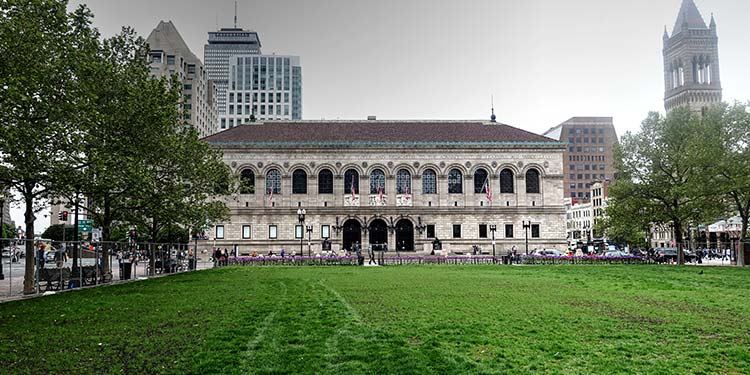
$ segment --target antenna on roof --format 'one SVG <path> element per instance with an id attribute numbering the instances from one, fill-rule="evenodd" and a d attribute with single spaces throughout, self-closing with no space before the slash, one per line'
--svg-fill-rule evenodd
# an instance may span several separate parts
<path id="1" fill-rule="evenodd" d="M 237 28 L 237 1 L 235 1 L 234 4 L 234 28 Z"/>
<path id="2" fill-rule="evenodd" d="M 491 122 L 496 122 L 496 116 L 494 112 L 494 95 L 491 95 Z"/>

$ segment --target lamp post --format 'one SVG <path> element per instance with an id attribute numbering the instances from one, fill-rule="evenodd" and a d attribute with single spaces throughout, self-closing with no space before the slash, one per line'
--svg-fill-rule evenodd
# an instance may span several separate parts
<path id="1" fill-rule="evenodd" d="M 4 190 L 0 189 L 0 252 L 3 247 L 3 243 L 2 239 L 4 238 L 4 233 L 3 226 L 5 198 L 5 194 Z M 0 259 L 0 280 L 4 280 L 3 264 L 1 256 Z M 12 254 L 8 254 L 11 256 L 12 260 Z"/>
<path id="2" fill-rule="evenodd" d="M 313 231 L 313 226 L 311 225 L 307 225 L 306 227 L 306 231 L 308 235 L 308 257 L 312 256 L 311 255 L 311 235 Z M 302 256 L 302 254 L 300 251 L 300 256 Z"/>
<path id="3" fill-rule="evenodd" d="M 80 276 L 80 272 L 78 263 L 79 259 L 79 234 L 78 230 L 79 222 L 79 205 L 80 185 L 76 185 L 75 188 L 76 190 L 74 212 L 74 239 L 73 262 L 72 267 L 71 278 L 75 277 Z M 81 287 L 80 283 L 75 287 Z"/>
<path id="4" fill-rule="evenodd" d="M 522 225 L 525 231 L 525 252 L 527 256 L 529 254 L 528 247 L 528 230 L 530 229 L 531 225 L 531 221 L 529 220 L 530 221 L 523 220 L 522 223 Z"/>
<path id="5" fill-rule="evenodd" d="M 495 232 L 497 228 L 495 224 L 491 224 L 489 227 L 490 230 L 492 234 L 492 240 L 493 258 L 494 258 L 496 254 L 495 250 L 496 246 L 495 236 Z"/>
<path id="6" fill-rule="evenodd" d="M 306 210 L 303 208 L 298 208 L 297 213 L 300 226 L 303 226 L 305 221 Z M 305 234 L 301 233 L 300 240 L 300 255 L 302 254 L 303 250 L 303 245 L 304 235 Z"/>

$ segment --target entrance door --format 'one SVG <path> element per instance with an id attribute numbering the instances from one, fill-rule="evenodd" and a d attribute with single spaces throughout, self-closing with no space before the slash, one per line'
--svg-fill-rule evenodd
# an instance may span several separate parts
<path id="1" fill-rule="evenodd" d="M 396 246 L 399 251 L 414 251 L 414 229 L 413 225 L 411 221 L 407 219 L 402 219 L 397 222 L 396 227 Z"/>
<path id="2" fill-rule="evenodd" d="M 384 221 L 380 219 L 377 219 L 372 221 L 369 227 L 369 244 L 378 246 L 373 246 L 373 249 L 379 250 L 383 249 L 383 245 L 387 244 L 388 240 L 387 227 Z"/>
<path id="3" fill-rule="evenodd" d="M 359 221 L 355 219 L 349 219 L 344 223 L 343 234 L 343 248 L 351 251 L 353 243 L 358 242 L 361 244 L 361 225 Z"/>

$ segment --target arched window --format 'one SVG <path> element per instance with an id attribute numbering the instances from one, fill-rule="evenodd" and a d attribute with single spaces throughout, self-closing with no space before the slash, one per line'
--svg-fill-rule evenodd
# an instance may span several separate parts
<path id="1" fill-rule="evenodd" d="M 271 192 L 276 195 L 281 194 L 281 173 L 276 169 L 272 169 L 267 173 L 266 180 L 266 194 L 270 194 Z"/>
<path id="2" fill-rule="evenodd" d="M 424 170 L 422 177 L 422 181 L 423 185 L 422 192 L 424 194 L 437 194 L 436 187 L 436 175 L 435 171 L 431 169 Z"/>
<path id="3" fill-rule="evenodd" d="M 376 169 L 371 172 L 370 177 L 370 194 L 379 194 L 379 188 L 383 188 L 381 189 L 384 195 L 386 190 L 385 181 L 385 175 L 383 171 L 379 169 Z"/>
<path id="4" fill-rule="evenodd" d="M 480 168 L 475 171 L 474 176 L 474 193 L 481 193 L 485 192 L 485 186 L 484 188 L 485 183 L 489 183 L 488 178 L 488 174 L 486 170 L 482 168 Z"/>
<path id="5" fill-rule="evenodd" d="M 333 175 L 331 171 L 327 169 L 324 169 L 319 172 L 318 180 L 319 194 L 333 194 Z"/>
<path id="6" fill-rule="evenodd" d="M 448 190 L 449 194 L 462 194 L 462 173 L 457 169 L 450 169 L 448 176 Z"/>
<path id="7" fill-rule="evenodd" d="M 240 194 L 254 194 L 255 190 L 255 177 L 254 172 L 250 169 L 243 169 L 240 174 Z"/>
<path id="8" fill-rule="evenodd" d="M 532 193 L 536 194 L 540 193 L 539 172 L 535 169 L 529 169 L 526 173 L 526 193 Z"/>
<path id="9" fill-rule="evenodd" d="M 293 194 L 307 194 L 307 175 L 305 171 L 301 169 L 298 169 L 293 172 L 292 180 Z"/>
<path id="10" fill-rule="evenodd" d="M 400 169 L 397 173 L 396 179 L 397 189 L 397 194 L 412 194 L 411 185 L 411 175 L 409 171 L 405 169 Z"/>
<path id="11" fill-rule="evenodd" d="M 514 193 L 514 176 L 513 172 L 509 169 L 503 169 L 500 174 L 500 185 L 501 193 Z"/>
<path id="12" fill-rule="evenodd" d="M 359 194 L 359 176 L 358 172 L 354 169 L 350 169 L 345 172 L 344 177 L 344 194 L 352 194 L 352 188 L 355 194 Z"/>

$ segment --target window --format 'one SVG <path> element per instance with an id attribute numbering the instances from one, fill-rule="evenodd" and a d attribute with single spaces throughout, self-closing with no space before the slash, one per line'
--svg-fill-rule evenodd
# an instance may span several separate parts
<path id="1" fill-rule="evenodd" d="M 277 226 L 275 225 L 269 225 L 269 239 L 276 239 L 277 237 Z"/>
<path id="2" fill-rule="evenodd" d="M 254 194 L 255 184 L 255 177 L 254 172 L 250 169 L 245 169 L 241 171 L 240 178 L 240 194 Z"/>
<path id="3" fill-rule="evenodd" d="M 462 194 L 462 173 L 457 169 L 450 169 L 448 176 L 448 189 L 449 194 Z"/>
<path id="4" fill-rule="evenodd" d="M 354 194 L 359 194 L 359 176 L 357 171 L 353 169 L 350 169 L 345 172 L 344 177 L 344 194 L 351 194 L 353 189 Z"/>
<path id="5" fill-rule="evenodd" d="M 270 195 L 271 193 L 276 194 L 281 194 L 281 173 L 276 169 L 272 169 L 267 173 L 266 180 L 266 192 Z"/>
<path id="6" fill-rule="evenodd" d="M 243 225 L 242 228 L 242 238 L 245 239 L 250 239 L 251 237 L 251 226 L 249 225 Z"/>
<path id="7" fill-rule="evenodd" d="M 540 228 L 539 224 L 532 224 L 531 227 L 531 237 L 534 238 L 539 238 L 540 236 Z"/>
<path id="8" fill-rule="evenodd" d="M 515 236 L 513 235 L 514 229 L 512 224 L 511 224 L 506 224 L 505 227 L 505 238 L 512 238 Z"/>
<path id="9" fill-rule="evenodd" d="M 224 237 L 224 226 L 222 225 L 217 225 L 215 228 L 215 238 L 218 239 L 223 239 Z"/>
<path id="10" fill-rule="evenodd" d="M 175 56 L 173 55 L 167 55 L 167 64 L 170 65 L 174 65 L 175 63 Z"/>
<path id="11" fill-rule="evenodd" d="M 435 238 L 435 226 L 434 224 L 430 224 L 426 226 L 426 232 L 427 238 Z"/>
<path id="12" fill-rule="evenodd" d="M 331 171 L 327 169 L 324 169 L 319 172 L 318 180 L 319 194 L 333 194 L 333 175 Z"/>
<path id="13" fill-rule="evenodd" d="M 424 194 L 437 194 L 436 189 L 436 175 L 435 171 L 431 169 L 424 170 L 422 177 L 422 181 L 423 185 L 422 192 Z"/>
<path id="14" fill-rule="evenodd" d="M 479 227 L 479 238 L 487 238 L 487 225 L 485 224 L 480 224 Z"/>
<path id="15" fill-rule="evenodd" d="M 385 194 L 385 175 L 383 171 L 379 169 L 376 169 L 371 172 L 370 177 L 370 194 L 377 194 L 381 193 Z"/>
<path id="16" fill-rule="evenodd" d="M 455 224 L 452 226 L 452 230 L 453 238 L 461 238 L 461 225 L 459 224 Z"/>
<path id="17" fill-rule="evenodd" d="M 514 193 L 514 175 L 512 171 L 508 169 L 503 169 L 500 174 L 501 193 Z"/>
<path id="18" fill-rule="evenodd" d="M 535 169 L 529 169 L 526 173 L 526 193 L 536 194 L 540 193 L 539 176 L 539 172 Z"/>
<path id="19" fill-rule="evenodd" d="M 303 225 L 295 225 L 295 237 L 296 239 L 300 239 L 303 238 L 304 233 L 304 229 Z"/>
<path id="20" fill-rule="evenodd" d="M 192 90 L 192 84 L 184 84 L 183 89 L 186 90 Z"/>
<path id="21" fill-rule="evenodd" d="M 397 194 L 411 194 L 411 175 L 409 171 L 405 169 L 400 169 L 397 173 L 396 180 Z"/>
<path id="22" fill-rule="evenodd" d="M 474 177 L 474 193 L 483 193 L 485 188 L 485 184 L 488 183 L 488 175 L 486 170 L 482 168 L 475 170 Z"/>
<path id="23" fill-rule="evenodd" d="M 321 225 L 321 237 L 322 239 L 326 239 L 330 238 L 330 225 Z"/>
<path id="24" fill-rule="evenodd" d="M 307 194 L 307 175 L 305 171 L 301 169 L 298 169 L 293 172 L 292 182 L 293 188 L 293 194 Z"/>

